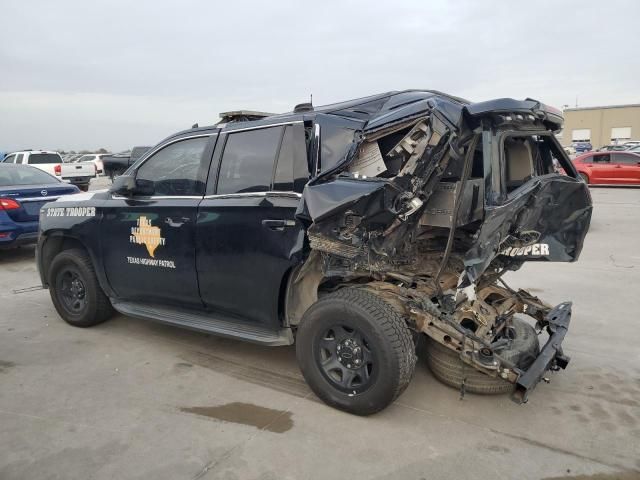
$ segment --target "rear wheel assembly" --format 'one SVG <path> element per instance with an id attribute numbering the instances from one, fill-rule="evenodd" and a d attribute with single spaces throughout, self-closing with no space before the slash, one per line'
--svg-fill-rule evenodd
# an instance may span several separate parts
<path id="1" fill-rule="evenodd" d="M 458 352 L 454 351 L 430 338 L 428 338 L 426 353 L 427 363 L 434 376 L 444 384 L 459 389 L 464 385 L 465 391 L 481 394 L 499 394 L 511 392 L 515 386 L 499 377 L 492 377 L 463 362 Z M 510 345 L 504 349 L 496 352 L 506 360 L 513 362 L 520 368 L 527 369 L 539 354 L 539 343 L 535 329 L 526 322 L 517 318 L 513 318 L 513 325 L 508 332 L 508 336 L 511 340 Z"/>
<path id="2" fill-rule="evenodd" d="M 415 349 L 411 334 L 403 318 L 391 305 L 369 290 L 358 288 L 345 288 L 325 296 L 307 310 L 300 324 L 296 339 L 296 352 L 299 365 L 305 379 L 314 393 L 330 406 L 359 415 L 370 415 L 383 409 L 395 400 L 407 387 L 413 375 L 415 366 Z"/>

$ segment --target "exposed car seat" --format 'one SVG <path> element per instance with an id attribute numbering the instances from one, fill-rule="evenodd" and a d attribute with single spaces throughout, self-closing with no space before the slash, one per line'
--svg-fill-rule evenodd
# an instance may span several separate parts
<path id="1" fill-rule="evenodd" d="M 534 171 L 532 154 L 530 146 L 526 139 L 514 138 L 509 138 L 505 140 L 504 147 L 506 167 L 506 182 L 507 190 L 510 191 L 521 185 L 532 176 Z"/>

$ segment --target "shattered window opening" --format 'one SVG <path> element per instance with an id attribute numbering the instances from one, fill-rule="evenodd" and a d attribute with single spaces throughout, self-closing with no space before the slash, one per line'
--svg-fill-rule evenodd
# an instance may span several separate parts
<path id="1" fill-rule="evenodd" d="M 534 134 L 524 135 L 513 132 L 507 132 L 501 142 L 504 176 L 504 188 L 508 195 L 532 178 L 553 173 L 561 163 L 561 153 L 557 147 L 550 139 L 549 135 Z"/>

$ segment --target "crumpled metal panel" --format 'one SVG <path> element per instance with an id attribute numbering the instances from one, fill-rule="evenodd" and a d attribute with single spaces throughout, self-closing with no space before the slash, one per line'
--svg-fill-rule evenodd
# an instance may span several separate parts
<path id="1" fill-rule="evenodd" d="M 357 202 L 359 202 L 377 192 L 381 192 L 388 183 L 382 180 L 360 180 L 345 178 L 338 178 L 331 182 L 314 185 L 307 185 L 303 193 L 303 202 L 298 210 L 298 216 L 302 215 L 314 222 L 318 222 L 339 212 L 343 212 Z M 383 208 L 382 203 L 379 208 Z"/>
<path id="2" fill-rule="evenodd" d="M 522 260 L 530 260 L 564 262 L 571 262 L 578 259 L 589 227 L 592 210 L 591 198 L 587 185 L 580 180 L 555 174 L 551 174 L 533 179 L 511 194 L 511 198 L 500 205 L 485 208 L 485 217 L 476 241 L 465 257 L 465 271 L 467 283 L 476 281 L 482 274 L 496 256 L 503 254 Z M 526 252 L 526 246 L 532 246 L 530 250 Z M 537 249 L 533 245 L 539 245 Z"/>

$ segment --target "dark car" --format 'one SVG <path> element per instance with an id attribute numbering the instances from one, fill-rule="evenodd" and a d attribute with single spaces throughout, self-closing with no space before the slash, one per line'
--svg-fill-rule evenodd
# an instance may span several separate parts
<path id="1" fill-rule="evenodd" d="M 106 155 L 102 157 L 102 165 L 104 174 L 112 179 L 122 174 L 151 148 L 147 146 L 137 146 L 132 148 L 130 152 L 123 152 L 115 154 Z"/>
<path id="2" fill-rule="evenodd" d="M 515 291 L 497 282 L 503 274 L 529 261 L 576 261 L 589 225 L 592 207 L 589 192 L 554 136 L 563 124 L 560 112 L 533 100 L 501 99 L 476 104 L 438 92 L 413 90 L 387 93 L 321 107 L 302 104 L 291 113 L 191 129 L 169 137 L 146 153 L 109 191 L 45 206 L 37 253 L 40 276 L 62 318 L 73 326 L 87 327 L 109 319 L 114 309 L 124 314 L 266 345 L 289 345 L 295 342 L 298 362 L 308 385 L 329 405 L 364 416 L 383 409 L 403 392 L 412 378 L 416 360 L 415 342 L 426 337 L 426 359 L 436 377 L 455 388 L 482 393 L 512 392 L 512 399 L 522 403 L 548 370 L 565 369 L 569 360 L 560 348 L 572 315 L 569 301 L 553 307 L 524 290 Z M 524 314 L 548 335 L 542 346 L 534 326 L 516 314 Z M 554 172 L 556 161 L 567 175 Z"/>
<path id="3" fill-rule="evenodd" d="M 591 151 L 593 147 L 591 143 L 589 142 L 573 142 L 572 144 L 576 151 L 576 153 L 583 153 Z"/>
<path id="4" fill-rule="evenodd" d="M 36 242 L 38 236 L 39 214 L 40 208 L 46 203 L 63 196 L 80 192 L 77 187 L 63 182 L 41 170 L 30 166 L 11 164 L 0 164 L 0 248 L 12 247 Z"/>

